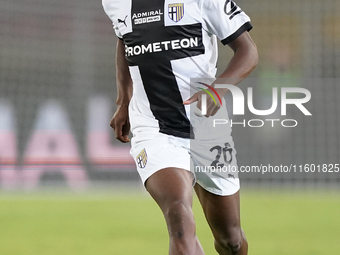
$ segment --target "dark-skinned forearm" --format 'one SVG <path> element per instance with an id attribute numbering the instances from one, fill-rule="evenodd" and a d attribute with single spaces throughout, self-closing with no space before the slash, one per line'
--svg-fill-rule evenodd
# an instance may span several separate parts
<path id="1" fill-rule="evenodd" d="M 244 32 L 241 36 L 231 43 L 229 44 L 230 48 L 234 51 L 234 54 L 225 70 L 217 79 L 226 79 L 225 83 L 236 85 L 248 76 L 257 65 L 258 61 L 258 56 L 257 49 L 255 44 L 247 32 Z M 221 89 L 222 94 L 226 93 L 228 89 Z"/>
<path id="2" fill-rule="evenodd" d="M 127 61 L 125 57 L 125 47 L 122 40 L 118 39 L 117 43 L 116 52 L 116 72 L 117 94 L 117 98 L 116 102 L 118 106 L 128 106 L 129 103 L 132 96 L 133 89 L 132 82 Z"/>

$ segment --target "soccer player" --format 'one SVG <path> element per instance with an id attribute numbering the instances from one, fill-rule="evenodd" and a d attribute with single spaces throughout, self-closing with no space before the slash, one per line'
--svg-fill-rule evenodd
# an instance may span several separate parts
<path id="1" fill-rule="evenodd" d="M 118 96 L 117 101 L 117 109 L 110 124 L 115 131 L 116 138 L 124 143 L 129 142 L 130 124 L 133 135 L 131 153 L 136 162 L 137 170 L 147 190 L 159 206 L 164 215 L 168 229 L 170 241 L 169 255 L 185 254 L 200 255 L 204 253 L 195 233 L 195 223 L 192 210 L 193 186 L 201 204 L 206 218 L 215 239 L 215 247 L 217 252 L 222 255 L 236 254 L 247 255 L 248 245 L 240 225 L 239 179 L 233 175 L 226 176 L 208 171 L 195 171 L 196 167 L 211 166 L 236 166 L 235 151 L 230 126 L 213 129 L 211 123 L 212 117 L 225 118 L 227 114 L 223 97 L 228 89 L 214 88 L 216 82 L 205 83 L 203 90 L 194 94 L 190 94 L 190 78 L 210 79 L 215 77 L 217 54 L 217 39 L 232 49 L 234 53 L 223 73 L 218 77 L 226 80 L 228 84 L 237 85 L 257 66 L 258 57 L 256 47 L 248 32 L 252 27 L 249 18 L 232 0 L 103 0 L 104 10 L 112 21 L 118 40 L 116 50 L 116 64 Z M 196 110 L 202 108 L 202 98 L 205 93 L 214 97 L 206 96 L 206 113 L 204 118 Z M 197 115 L 190 113 L 194 108 Z"/>

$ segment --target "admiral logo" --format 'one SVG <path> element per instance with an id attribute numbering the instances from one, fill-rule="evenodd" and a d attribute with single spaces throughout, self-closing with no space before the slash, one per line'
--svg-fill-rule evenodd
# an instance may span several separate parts
<path id="1" fill-rule="evenodd" d="M 134 20 L 134 24 L 141 24 L 148 23 L 152 22 L 161 21 L 161 15 L 163 15 L 163 14 L 160 8 L 159 10 L 144 12 L 138 13 L 134 13 L 132 17 L 132 20 Z"/>

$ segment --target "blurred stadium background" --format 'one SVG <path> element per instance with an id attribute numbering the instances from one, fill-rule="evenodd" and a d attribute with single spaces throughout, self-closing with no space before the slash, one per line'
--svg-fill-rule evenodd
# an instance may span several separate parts
<path id="1" fill-rule="evenodd" d="M 135 249 L 131 246 L 129 252 L 120 251 L 117 247 L 130 242 L 129 235 L 144 235 L 142 230 L 151 226 L 156 227 L 158 221 L 162 239 L 158 241 L 162 248 L 145 254 L 158 254 L 166 252 L 166 232 L 159 212 L 144 194 L 133 161 L 128 154 L 129 146 L 118 143 L 108 125 L 114 111 L 116 94 L 114 61 L 116 39 L 111 24 L 102 9 L 100 1 L 34 0 L 0 0 L 0 188 L 2 192 L 0 204 L 0 220 L 10 235 L 1 234 L 7 243 L 2 254 L 86 254 L 95 250 L 80 248 L 93 237 L 97 246 L 102 249 L 99 254 L 135 254 L 138 249 L 146 249 L 155 243 L 141 239 Z M 255 103 L 264 108 L 271 99 L 271 86 L 300 86 L 311 90 L 312 100 L 307 105 L 314 116 L 307 117 L 291 110 L 289 118 L 299 119 L 299 126 L 293 129 L 273 128 L 234 128 L 233 133 L 240 165 L 279 164 L 339 164 L 340 148 L 340 105 L 338 101 L 340 90 L 340 2 L 336 0 L 288 0 L 284 1 L 270 0 L 236 1 L 251 18 L 254 28 L 251 34 L 259 49 L 260 61 L 259 65 L 242 87 L 253 86 L 256 96 Z M 243 176 L 243 184 L 252 191 L 245 191 L 244 209 L 254 210 L 254 214 L 244 212 L 245 224 L 249 224 L 250 239 L 256 240 L 258 249 L 252 254 L 336 254 L 340 247 L 333 238 L 334 233 L 339 236 L 339 220 L 335 213 L 339 211 L 339 197 L 337 193 L 340 179 L 338 175 L 321 175 L 311 178 L 304 176 L 296 179 L 294 175 L 269 178 Z M 49 225 L 50 220 L 65 215 L 65 226 L 69 224 L 74 216 L 90 207 L 96 218 L 104 217 L 94 206 L 112 212 L 113 217 L 121 218 L 118 208 L 127 215 L 135 217 L 133 213 L 129 214 L 138 200 L 155 211 L 155 220 L 134 229 L 139 222 L 125 229 L 123 222 L 106 225 L 117 229 L 114 235 L 107 229 L 107 235 L 87 236 L 71 241 L 63 241 L 64 248 L 53 249 L 52 240 L 41 238 L 34 248 L 27 235 L 36 241 L 49 230 L 37 229 L 37 240 L 28 232 L 17 234 L 31 216 L 37 221 L 41 214 L 46 216 L 46 226 L 52 229 L 59 226 L 57 222 Z M 78 207 L 50 196 L 36 195 L 39 199 L 29 202 L 22 191 L 37 191 L 57 186 L 59 192 L 74 190 L 88 194 L 92 188 L 115 189 L 115 198 L 105 193 L 104 197 L 94 196 Z M 261 216 L 261 209 L 271 207 L 272 225 L 279 221 L 287 222 L 287 226 L 272 226 L 254 225 L 254 221 L 269 221 L 270 216 Z M 218 65 L 220 70 L 226 65 L 231 53 L 222 48 Z M 330 201 L 316 197 L 302 190 L 308 187 L 326 196 Z M 277 200 L 256 189 L 263 186 L 270 187 L 269 191 L 277 195 Z M 132 195 L 122 195 L 132 187 L 136 187 L 138 199 L 134 200 Z M 298 226 L 306 231 L 294 237 L 290 234 Z M 101 222 L 93 221 L 104 226 L 111 218 L 107 214 Z M 88 212 L 89 218 L 78 219 L 80 224 L 70 226 L 78 227 L 92 217 Z M 60 228 L 53 236 L 56 240 L 64 234 Z M 23 251 L 14 241 L 21 236 L 22 240 Z M 122 240 L 104 248 L 110 242 L 109 237 Z M 329 187 L 335 188 L 335 194 L 329 195 Z M 299 243 L 299 237 L 313 236 Z M 72 195 L 70 200 L 79 202 L 77 196 Z M 299 195 L 288 192 L 292 187 Z M 333 229 L 324 229 L 324 225 L 331 225 Z M 51 211 L 44 213 L 51 204 Z M 124 207 L 124 199 L 130 207 Z M 271 233 L 277 230 L 275 239 Z"/>

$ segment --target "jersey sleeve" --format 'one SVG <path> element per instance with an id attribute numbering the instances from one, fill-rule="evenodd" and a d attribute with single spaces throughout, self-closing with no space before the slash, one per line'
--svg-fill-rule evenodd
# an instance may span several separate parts
<path id="1" fill-rule="evenodd" d="M 201 9 L 203 20 L 207 30 L 211 33 L 217 36 L 221 42 L 225 45 L 233 41 L 244 32 L 252 30 L 252 26 L 250 22 L 250 18 L 231 0 L 202 0 L 201 5 Z"/>
<path id="2" fill-rule="evenodd" d="M 117 4 L 116 5 L 115 1 L 109 0 L 102 0 L 102 2 L 103 8 L 105 12 L 112 22 L 113 26 L 113 28 L 118 38 L 122 39 L 122 37 L 123 37 L 118 28 L 117 19 L 114 15 L 115 11 Z"/>

